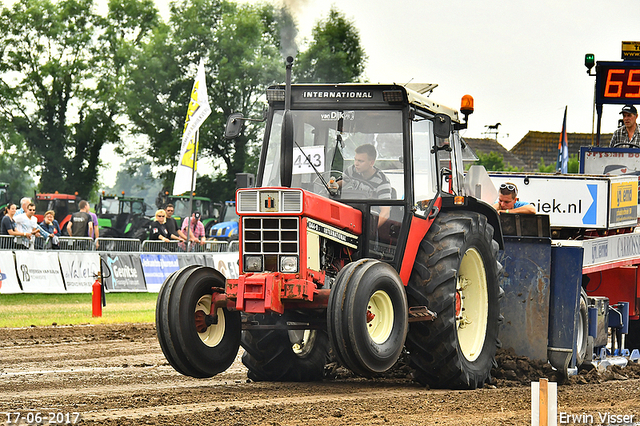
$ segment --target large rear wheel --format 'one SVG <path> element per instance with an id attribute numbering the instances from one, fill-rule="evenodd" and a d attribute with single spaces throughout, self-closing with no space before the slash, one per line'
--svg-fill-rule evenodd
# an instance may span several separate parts
<path id="1" fill-rule="evenodd" d="M 283 328 L 274 328 L 272 329 L 251 329 L 243 331 L 241 343 L 245 351 L 242 357 L 243 364 L 248 368 L 248 377 L 255 381 L 288 381 L 299 382 L 318 381 L 322 380 L 328 356 L 328 339 L 326 331 L 313 329 L 303 330 L 287 330 Z M 287 322 L 286 317 L 274 314 L 257 314 L 249 317 L 247 322 L 264 326 L 284 326 Z"/>
<path id="2" fill-rule="evenodd" d="M 372 259 L 362 259 L 350 264 L 340 271 L 331 290 L 327 310 L 327 322 L 330 340 L 338 361 L 355 373 L 364 376 L 370 376 L 386 371 L 394 365 L 403 349 L 407 331 L 408 308 L 405 288 L 396 271 L 388 264 Z"/>
<path id="3" fill-rule="evenodd" d="M 495 362 L 495 355 L 498 345 L 498 330 L 501 319 L 499 303 L 502 293 L 499 283 L 500 265 L 497 261 L 498 244 L 493 239 L 493 229 L 484 215 L 466 211 L 442 212 L 436 219 L 420 245 L 407 290 L 409 306 L 425 306 L 439 315 L 433 322 L 413 322 L 410 326 L 406 345 L 410 355 L 410 366 L 415 369 L 414 376 L 418 382 L 432 387 L 445 388 L 473 389 L 481 386 L 490 379 L 490 371 Z"/>
<path id="4" fill-rule="evenodd" d="M 227 369 L 233 362 L 239 349 L 241 330 L 241 321 L 239 312 L 229 310 L 225 307 L 220 306 L 215 309 L 217 315 L 210 316 L 214 295 L 225 291 L 225 277 L 213 268 L 200 266 L 187 266 L 174 273 L 165 280 L 159 294 L 156 310 L 156 324 L 159 343 L 170 364 L 179 372 L 185 375 L 201 378 L 211 377 Z"/>

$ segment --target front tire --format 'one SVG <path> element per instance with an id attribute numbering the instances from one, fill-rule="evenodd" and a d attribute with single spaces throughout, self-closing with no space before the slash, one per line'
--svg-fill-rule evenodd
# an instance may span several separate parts
<path id="1" fill-rule="evenodd" d="M 501 319 L 499 301 L 503 293 L 499 285 L 500 265 L 497 261 L 498 244 L 493 239 L 493 229 L 485 216 L 478 213 L 465 211 L 442 212 L 437 217 L 420 245 L 407 290 L 409 306 L 425 306 L 439 315 L 433 322 L 411 322 L 406 344 L 410 355 L 410 366 L 415 369 L 414 378 L 422 384 L 438 388 L 475 389 L 489 380 L 491 368 L 495 363 L 495 353 L 499 346 L 498 330 Z"/>
<path id="2" fill-rule="evenodd" d="M 408 309 L 405 288 L 396 271 L 388 264 L 372 259 L 362 259 L 348 265 L 339 272 L 330 293 L 327 310 L 327 321 L 330 341 L 339 362 L 360 376 L 370 376 L 386 371 L 394 365 L 403 350 L 408 326 Z"/>
<path id="3" fill-rule="evenodd" d="M 225 284 L 225 277 L 214 268 L 191 265 L 183 268 L 168 277 L 160 290 L 156 312 L 156 323 L 159 343 L 170 364 L 180 373 L 189 376 L 199 378 L 211 377 L 226 370 L 233 362 L 239 349 L 241 330 L 241 322 L 240 313 L 223 307 L 217 308 L 217 321 L 212 323 L 211 318 L 206 318 L 211 309 L 212 296 L 215 292 L 224 292 Z"/>

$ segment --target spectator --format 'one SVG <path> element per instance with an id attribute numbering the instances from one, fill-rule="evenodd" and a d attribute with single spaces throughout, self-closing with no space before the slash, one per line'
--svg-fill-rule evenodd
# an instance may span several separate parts
<path id="1" fill-rule="evenodd" d="M 31 203 L 31 199 L 29 197 L 25 197 L 21 199 L 20 204 L 21 207 L 17 210 L 15 216 L 22 214 L 24 214 L 27 210 L 28 205 Z"/>
<path id="2" fill-rule="evenodd" d="M 48 210 L 50 211 L 45 212 L 43 221 L 39 223 L 41 234 L 44 238 L 47 238 L 47 244 L 51 243 L 51 247 L 54 249 L 59 249 L 59 243 L 58 238 L 61 234 L 61 232 L 58 221 L 54 218 L 55 212 L 52 210 Z"/>
<path id="3" fill-rule="evenodd" d="M 0 234 L 3 235 L 15 236 L 16 237 L 24 236 L 24 234 L 16 230 L 16 226 L 14 218 L 16 211 L 17 206 L 13 203 L 8 203 L 7 208 L 6 215 L 2 219 L 0 226 Z M 7 248 L 11 247 L 11 245 L 3 244 L 2 248 Z"/>
<path id="4" fill-rule="evenodd" d="M 33 247 L 34 236 L 41 236 L 40 232 L 35 214 L 36 208 L 34 203 L 29 203 L 26 207 L 25 214 L 19 215 L 15 215 L 16 230 L 24 235 L 17 241 L 26 247 Z"/>
<path id="5" fill-rule="evenodd" d="M 160 209 L 156 211 L 154 221 L 152 224 L 151 229 L 150 240 L 155 241 L 170 242 L 173 235 L 169 233 L 166 227 L 166 213 L 164 209 Z"/>
<path id="6" fill-rule="evenodd" d="M 170 234 L 178 238 L 171 238 L 175 240 L 177 239 L 181 241 L 186 241 L 186 235 L 183 234 L 182 230 L 178 229 L 177 221 L 172 217 L 175 209 L 173 204 L 169 204 L 165 207 L 166 217 L 166 221 L 165 225 Z"/>
<path id="7" fill-rule="evenodd" d="M 78 205 L 79 211 L 73 214 L 71 219 L 67 225 L 67 231 L 70 236 L 81 237 L 85 237 L 91 235 L 90 232 L 92 233 L 93 223 L 91 217 L 88 212 L 89 210 L 89 203 L 85 200 L 81 200 Z"/>
<path id="8" fill-rule="evenodd" d="M 92 219 L 93 227 L 93 233 L 90 229 L 88 236 L 94 239 L 95 241 L 96 248 L 100 247 L 99 246 L 99 240 L 98 242 L 99 234 L 99 224 L 97 215 L 93 212 L 89 211 L 88 212 Z"/>
<path id="9" fill-rule="evenodd" d="M 185 219 L 182 225 L 182 231 L 188 238 L 189 242 L 199 243 L 203 246 L 206 242 L 205 231 L 204 226 L 200 220 L 201 216 L 201 212 L 194 212 L 189 220 Z M 187 226 L 189 226 L 189 230 L 187 232 Z"/>
<path id="10" fill-rule="evenodd" d="M 500 215 L 501 212 L 512 213 L 535 214 L 535 206 L 530 203 L 517 200 L 518 190 L 516 185 L 510 182 L 500 184 L 498 201 L 493 206 Z"/>

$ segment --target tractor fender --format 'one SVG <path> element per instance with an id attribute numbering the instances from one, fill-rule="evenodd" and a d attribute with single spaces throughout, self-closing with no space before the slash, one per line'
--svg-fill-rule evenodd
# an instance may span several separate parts
<path id="1" fill-rule="evenodd" d="M 499 248 L 503 251 L 504 245 L 503 236 L 498 212 L 490 205 L 483 201 L 472 197 L 464 197 L 464 203 L 460 204 L 454 204 L 454 197 L 442 197 L 442 204 L 441 211 L 446 211 L 465 210 L 479 213 L 485 216 L 494 230 L 494 234 L 493 239 L 499 244 Z"/>

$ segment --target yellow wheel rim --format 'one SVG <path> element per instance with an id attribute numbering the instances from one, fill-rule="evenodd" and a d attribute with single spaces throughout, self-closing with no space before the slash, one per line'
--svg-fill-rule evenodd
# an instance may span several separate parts
<path id="1" fill-rule="evenodd" d="M 380 344 L 386 341 L 392 332 L 394 321 L 394 313 L 392 301 L 388 294 L 384 291 L 378 290 L 370 298 L 367 309 L 367 329 L 372 339 L 375 343 Z"/>
<path id="2" fill-rule="evenodd" d="M 207 329 L 203 332 L 198 332 L 198 335 L 204 344 L 210 347 L 214 347 L 222 341 L 225 330 L 225 318 L 223 308 L 217 308 L 217 324 L 213 324 L 207 327 Z M 195 308 L 195 312 L 201 311 L 207 316 L 211 310 L 212 299 L 211 295 L 203 295 L 198 301 Z"/>
<path id="3" fill-rule="evenodd" d="M 485 267 L 481 255 L 475 248 L 471 248 L 465 253 L 461 263 L 457 281 L 456 294 L 456 326 L 459 346 L 465 358 L 469 361 L 475 361 L 479 356 L 483 348 L 487 329 L 488 311 L 488 290 Z"/>

